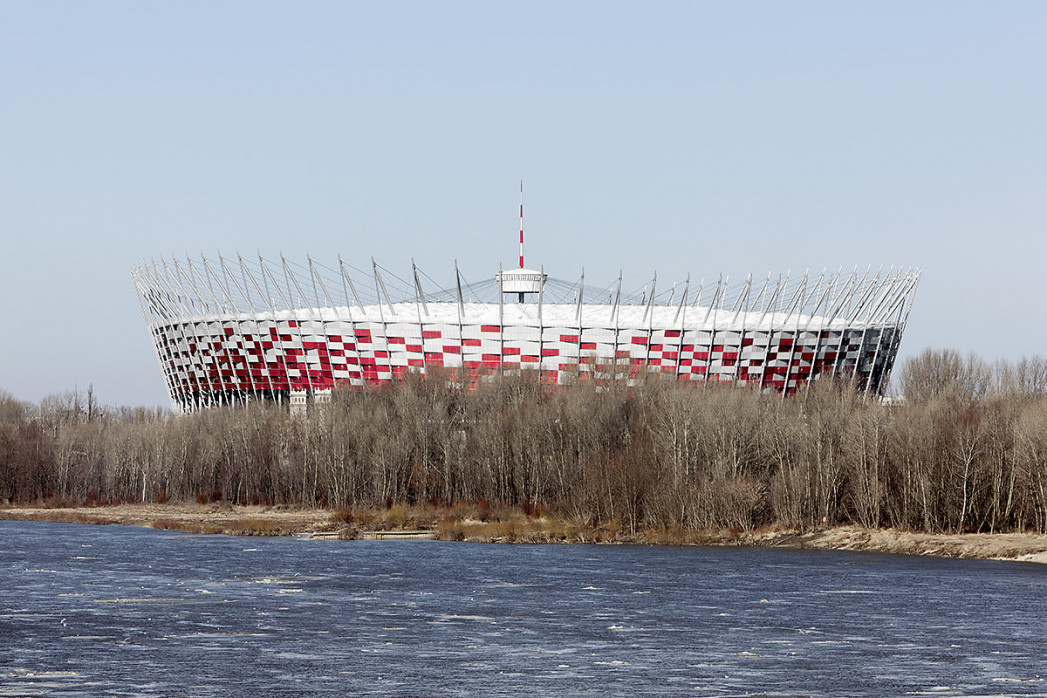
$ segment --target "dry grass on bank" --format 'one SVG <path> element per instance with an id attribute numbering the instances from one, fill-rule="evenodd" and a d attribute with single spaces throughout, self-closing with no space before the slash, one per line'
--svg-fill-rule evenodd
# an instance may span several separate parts
<path id="1" fill-rule="evenodd" d="M 0 520 L 18 520 L 45 521 L 55 523 L 65 523 L 99 525 L 108 525 L 125 523 L 117 517 L 105 516 L 84 512 L 80 510 L 73 510 L 51 509 L 43 510 L 19 507 L 15 508 L 8 507 L 0 509 Z"/>
<path id="2" fill-rule="evenodd" d="M 351 540 L 376 532 L 426 531 L 438 540 L 451 541 L 519 543 L 556 543 L 745 546 L 849 550 L 946 557 L 1001 559 L 1047 563 L 1047 535 L 1031 533 L 964 534 L 935 534 L 844 526 L 805 532 L 773 528 L 746 531 L 736 528 L 719 531 L 697 531 L 675 527 L 652 527 L 631 532 L 615 522 L 599 524 L 551 516 L 539 508 L 528 509 L 481 502 L 435 506 L 430 504 L 324 509 L 302 509 L 284 506 L 235 506 L 227 504 L 124 504 L 113 506 L 57 506 L 53 503 L 28 507 L 0 506 L 0 520 L 26 520 L 64 523 L 134 525 L 199 534 L 220 534 L 246 536 L 283 536 L 300 535 Z"/>

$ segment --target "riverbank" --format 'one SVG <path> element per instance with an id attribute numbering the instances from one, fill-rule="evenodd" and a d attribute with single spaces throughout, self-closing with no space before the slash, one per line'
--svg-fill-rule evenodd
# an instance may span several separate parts
<path id="1" fill-rule="evenodd" d="M 283 506 L 238 506 L 218 504 L 128 504 L 100 507 L 0 506 L 0 519 L 92 524 L 130 525 L 197 533 L 236 535 L 294 536 L 339 539 L 420 537 L 444 540 L 519 543 L 597 543 L 782 547 L 834 550 L 849 550 L 947 557 L 994 559 L 1047 563 L 1047 535 L 1027 533 L 970 534 L 934 534 L 844 526 L 806 532 L 778 530 L 700 532 L 665 528 L 646 529 L 631 533 L 613 525 L 593 526 L 542 516 L 529 516 L 516 510 L 501 510 L 467 505 L 442 507 L 396 505 L 383 509 L 302 509 Z"/>

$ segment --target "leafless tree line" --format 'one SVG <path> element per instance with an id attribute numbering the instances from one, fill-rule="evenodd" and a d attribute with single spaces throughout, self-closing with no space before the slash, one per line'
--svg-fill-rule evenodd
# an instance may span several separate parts
<path id="1" fill-rule="evenodd" d="M 0 392 L 0 503 L 204 501 L 338 507 L 409 503 L 498 502 L 593 524 L 612 521 L 630 531 L 659 526 L 697 530 L 775 526 L 806 529 L 826 523 L 945 532 L 1047 530 L 1047 360 L 1038 358 L 992 365 L 947 351 L 928 351 L 903 365 L 899 378 L 905 400 L 867 400 L 847 382 L 816 381 L 791 398 L 727 386 L 695 386 L 654 377 L 637 385 L 581 383 L 552 390 L 529 374 L 487 382 L 474 391 L 460 391 L 444 376 L 417 377 L 371 392 L 335 392 L 331 402 L 297 418 L 278 405 L 255 403 L 240 409 L 212 409 L 181 417 L 162 410 L 100 408 L 74 392 L 29 405 Z"/>

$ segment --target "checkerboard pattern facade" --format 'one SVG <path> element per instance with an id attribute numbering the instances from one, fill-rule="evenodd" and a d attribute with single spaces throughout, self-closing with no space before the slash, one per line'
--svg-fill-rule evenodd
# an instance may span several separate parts
<path id="1" fill-rule="evenodd" d="M 291 391 L 320 392 L 342 387 L 362 389 L 435 368 L 471 386 L 485 377 L 532 369 L 544 381 L 555 385 L 587 380 L 634 380 L 646 372 L 674 375 L 680 380 L 747 385 L 790 393 L 819 375 L 855 380 L 860 387 L 878 392 L 883 377 L 889 374 L 900 336 L 899 327 L 888 326 L 863 328 L 731 330 L 649 327 L 585 326 L 581 327 L 330 320 L 254 318 L 189 320 L 156 326 L 152 332 L 172 401 L 184 411 L 254 396 L 272 396 Z"/>

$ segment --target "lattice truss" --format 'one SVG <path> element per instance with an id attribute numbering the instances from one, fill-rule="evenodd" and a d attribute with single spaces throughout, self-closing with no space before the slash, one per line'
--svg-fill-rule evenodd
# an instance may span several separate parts
<path id="1" fill-rule="evenodd" d="M 670 374 L 687 381 L 735 383 L 790 393 L 819 375 L 854 381 L 862 390 L 878 394 L 887 383 L 920 276 L 918 270 L 858 271 L 737 282 L 681 283 L 659 291 L 656 277 L 637 289 L 623 292 L 622 276 L 606 288 L 586 288 L 584 274 L 574 283 L 551 279 L 525 304 L 501 292 L 497 280 L 466 283 L 456 266 L 449 284 L 442 286 L 412 264 L 411 280 L 404 280 L 375 262 L 367 272 L 342 262 L 328 268 L 308 258 L 305 266 L 289 262 L 220 257 L 161 261 L 141 265 L 131 272 L 174 409 L 185 411 L 257 398 L 280 399 L 293 394 L 319 394 L 339 386 L 361 388 L 436 368 L 470 388 L 485 377 L 531 370 L 544 382 L 562 384 L 580 380 L 637 380 L 645 372 Z"/>

